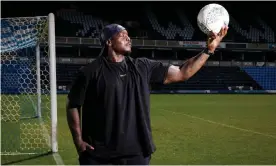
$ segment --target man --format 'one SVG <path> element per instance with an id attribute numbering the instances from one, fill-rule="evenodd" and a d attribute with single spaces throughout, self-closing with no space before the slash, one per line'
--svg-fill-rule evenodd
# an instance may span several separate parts
<path id="1" fill-rule="evenodd" d="M 209 57 L 215 50 L 227 32 L 228 27 L 224 27 L 219 34 L 213 34 L 208 40 L 206 49 L 199 54 L 185 62 L 179 67 L 172 65 L 168 66 L 156 61 L 145 58 L 140 58 L 134 59 L 128 56 L 131 51 L 131 41 L 125 28 L 116 24 L 106 25 L 101 36 L 101 42 L 104 48 L 103 54 L 85 67 L 81 69 L 72 87 L 68 96 L 67 107 L 67 114 L 68 124 L 71 131 L 74 143 L 79 154 L 79 161 L 81 165 L 119 164 L 136 165 L 149 165 L 151 154 L 156 150 L 152 138 L 150 123 L 149 102 L 150 93 L 149 86 L 153 83 L 157 83 L 168 84 L 187 80 L 191 77 L 202 67 Z M 80 124 L 80 110 L 82 108 L 82 120 Z"/>

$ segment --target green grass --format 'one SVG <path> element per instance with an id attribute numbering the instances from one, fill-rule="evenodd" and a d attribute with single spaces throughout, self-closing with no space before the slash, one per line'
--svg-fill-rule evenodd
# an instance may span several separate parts
<path id="1" fill-rule="evenodd" d="M 154 140 L 158 150 L 153 154 L 151 164 L 196 164 L 200 165 L 213 164 L 235 164 L 239 165 L 244 164 L 252 165 L 259 164 L 276 164 L 276 95 L 151 95 L 151 120 Z M 58 131 L 59 153 L 64 163 L 72 165 L 78 164 L 78 158 L 67 123 L 65 113 L 65 95 L 58 95 Z M 56 164 L 52 154 L 47 154 L 43 156 L 23 156 L 2 156 L 1 160 L 2 164 L 13 162 L 13 164 L 35 165 L 41 164 L 46 165 Z M 2 122 L 2 148 L 5 144 L 5 148 L 19 146 L 16 144 L 11 144 L 9 139 L 4 136 L 6 132 L 11 134 L 12 128 L 16 129 L 18 126 L 8 128 Z M 23 161 L 19 161 L 21 157 Z"/>

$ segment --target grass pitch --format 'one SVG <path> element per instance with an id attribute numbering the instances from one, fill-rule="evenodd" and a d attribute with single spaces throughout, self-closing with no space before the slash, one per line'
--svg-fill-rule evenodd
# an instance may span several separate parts
<path id="1" fill-rule="evenodd" d="M 247 165 L 276 164 L 276 95 L 151 95 L 151 120 L 154 140 L 158 150 L 152 156 L 151 164 L 157 165 L 161 164 L 165 164 L 169 165 L 176 164 L 186 165 L 191 164 L 203 165 L 216 164 L 224 165 L 233 164 L 240 165 L 245 164 Z M 67 123 L 65 113 L 65 103 L 66 95 L 58 95 L 58 130 L 59 154 L 64 164 L 69 165 L 73 165 L 78 164 L 78 158 Z M 1 164 L 46 165 L 56 165 L 59 158 L 55 157 L 51 154 L 47 153 L 47 149 L 42 134 L 37 130 L 32 133 L 39 133 L 35 136 L 40 138 L 33 142 L 25 143 L 25 147 L 34 147 L 41 146 L 45 148 L 44 153 L 28 155 L 1 156 Z M 19 132 L 19 126 L 1 122 L 1 143 L 2 149 L 18 149 L 22 141 Z M 12 143 L 7 134 L 12 135 L 17 143 Z M 35 120 L 26 120 L 25 118 L 24 123 L 35 123 Z M 39 144 L 33 145 L 39 140 Z"/>

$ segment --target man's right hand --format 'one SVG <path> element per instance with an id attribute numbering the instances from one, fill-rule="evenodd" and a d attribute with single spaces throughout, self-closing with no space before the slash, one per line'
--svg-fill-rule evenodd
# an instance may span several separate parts
<path id="1" fill-rule="evenodd" d="M 91 149 L 89 150 L 94 150 L 94 147 L 93 147 L 86 142 L 82 140 L 78 140 L 80 141 L 76 141 L 75 145 L 76 145 L 77 150 L 79 154 L 85 151 L 86 150 Z"/>

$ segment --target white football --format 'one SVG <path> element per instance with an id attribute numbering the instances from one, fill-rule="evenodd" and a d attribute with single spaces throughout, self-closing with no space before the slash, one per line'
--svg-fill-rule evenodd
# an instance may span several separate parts
<path id="1" fill-rule="evenodd" d="M 229 22 L 229 15 L 227 10 L 222 6 L 218 4 L 208 4 L 202 8 L 198 14 L 197 19 L 197 23 L 200 29 L 203 33 L 207 34 L 211 31 L 218 33 L 224 25 L 227 26 L 228 26 Z"/>

